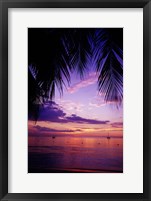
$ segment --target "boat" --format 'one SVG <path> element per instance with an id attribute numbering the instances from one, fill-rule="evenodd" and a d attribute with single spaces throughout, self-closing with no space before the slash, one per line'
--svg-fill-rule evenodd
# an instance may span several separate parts
<path id="1" fill-rule="evenodd" d="M 108 139 L 110 139 L 109 132 L 107 138 Z"/>

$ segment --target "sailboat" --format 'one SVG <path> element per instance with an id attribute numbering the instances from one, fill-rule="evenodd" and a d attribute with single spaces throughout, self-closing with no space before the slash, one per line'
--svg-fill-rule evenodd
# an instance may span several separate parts
<path id="1" fill-rule="evenodd" d="M 109 132 L 107 138 L 108 139 L 110 139 Z"/>

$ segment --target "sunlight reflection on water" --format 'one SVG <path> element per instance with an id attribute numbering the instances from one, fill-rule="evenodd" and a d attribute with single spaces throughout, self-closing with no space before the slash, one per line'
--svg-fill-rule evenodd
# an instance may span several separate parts
<path id="1" fill-rule="evenodd" d="M 54 139 L 51 137 L 33 137 L 29 136 L 28 161 L 28 165 L 29 169 L 34 169 L 38 168 L 42 172 L 47 169 L 50 173 L 52 169 L 60 170 L 61 173 L 64 170 L 76 169 L 79 170 L 88 170 L 89 173 L 92 170 L 96 170 L 101 172 L 101 170 L 108 171 L 108 172 L 117 171 L 122 172 L 123 168 L 123 138 L 112 138 L 108 139 L 105 137 L 55 137 Z"/>

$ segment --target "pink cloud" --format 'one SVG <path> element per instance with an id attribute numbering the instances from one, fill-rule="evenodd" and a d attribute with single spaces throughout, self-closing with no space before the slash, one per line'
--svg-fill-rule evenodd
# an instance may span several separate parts
<path id="1" fill-rule="evenodd" d="M 99 107 L 97 108 L 104 106 L 106 106 L 107 103 L 105 102 L 102 96 L 103 95 L 98 95 L 91 99 L 90 103 L 89 101 L 89 106 L 92 107 Z"/>
<path id="2" fill-rule="evenodd" d="M 65 100 L 59 99 L 57 101 L 60 106 L 66 111 L 79 111 L 79 112 L 83 111 L 83 109 L 84 105 L 78 102 L 74 102 L 69 100 Z"/>
<path id="3" fill-rule="evenodd" d="M 88 86 L 93 84 L 97 82 L 97 78 L 96 73 L 91 73 L 87 78 L 79 82 L 68 88 L 68 92 L 70 93 L 74 93 L 78 91 L 80 89 Z"/>
<path id="4" fill-rule="evenodd" d="M 108 105 L 112 105 L 117 107 L 117 103 L 119 103 L 115 101 L 111 101 L 105 102 L 104 99 L 104 95 L 100 93 L 98 95 L 93 98 L 92 99 L 89 103 L 89 106 L 92 107 L 99 107 L 97 108 L 102 107 Z"/>

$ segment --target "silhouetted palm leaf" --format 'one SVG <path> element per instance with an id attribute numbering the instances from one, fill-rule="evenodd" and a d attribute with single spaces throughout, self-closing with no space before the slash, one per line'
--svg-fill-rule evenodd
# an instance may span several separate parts
<path id="1" fill-rule="evenodd" d="M 92 55 L 91 45 L 89 41 L 90 36 L 91 38 L 90 32 L 86 29 L 80 29 L 76 28 L 78 29 L 70 29 L 71 38 L 73 39 L 69 40 L 68 39 L 69 47 L 69 56 L 70 64 L 71 68 L 77 72 L 82 78 L 84 75 L 85 71 L 86 71 Z"/>
<path id="2" fill-rule="evenodd" d="M 109 32 L 113 30 L 105 29 L 100 29 L 95 31 L 94 36 L 94 42 L 93 59 L 96 63 L 96 70 L 98 74 L 98 88 L 99 90 L 102 94 L 103 95 L 106 102 L 113 102 L 120 103 L 122 102 L 123 94 L 123 62 L 122 39 L 117 39 L 118 35 L 116 37 L 116 31 L 111 33 Z M 118 41 L 118 43 L 115 42 Z"/>
<path id="3" fill-rule="evenodd" d="M 36 120 L 37 121 L 39 114 L 39 107 L 43 102 L 43 94 L 41 89 L 37 81 L 36 80 L 36 73 L 37 75 L 35 68 L 31 66 L 30 65 L 28 72 L 28 104 L 29 116 L 30 116 Z"/>
<path id="4" fill-rule="evenodd" d="M 99 75 L 98 80 L 98 84 L 99 90 L 102 94 L 107 102 L 113 102 L 120 103 L 122 102 L 123 94 L 123 77 L 122 75 L 123 71 L 120 63 L 116 58 L 113 52 L 111 51 L 106 57 L 104 63 L 103 62 L 103 67 L 100 74 Z"/>
<path id="5" fill-rule="evenodd" d="M 28 30 L 29 34 L 28 42 L 28 46 L 29 86 L 29 113 L 33 113 L 38 119 L 38 105 L 45 102 L 46 100 L 51 99 L 55 96 L 55 88 L 57 87 L 61 95 L 63 92 L 63 86 L 70 85 L 70 73 L 76 71 L 82 78 L 86 71 L 90 68 L 90 64 L 95 65 L 98 76 L 98 87 L 99 91 L 103 94 L 106 101 L 122 102 L 123 93 L 122 89 L 123 85 L 123 42 L 122 33 L 119 34 L 119 30 L 113 29 L 85 29 L 79 28 L 61 29 L 57 28 L 49 29 L 41 29 L 33 28 Z"/>
<path id="6" fill-rule="evenodd" d="M 29 31 L 30 37 L 32 41 L 29 41 L 29 65 L 32 64 L 38 69 L 37 80 L 38 81 L 42 83 L 42 85 L 41 86 L 45 93 L 45 97 L 49 98 L 53 98 L 55 91 L 55 86 L 57 86 L 61 94 L 62 92 L 63 86 L 65 83 L 65 81 L 70 82 L 70 77 L 68 61 L 68 55 L 64 46 L 62 42 L 62 40 L 64 33 L 61 29 L 55 29 L 51 32 L 50 33 L 48 29 L 29 29 Z"/>

